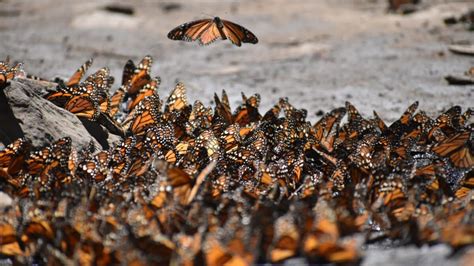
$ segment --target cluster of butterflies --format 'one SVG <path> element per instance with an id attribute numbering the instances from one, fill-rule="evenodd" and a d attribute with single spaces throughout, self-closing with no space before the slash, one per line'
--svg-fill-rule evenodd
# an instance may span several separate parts
<path id="1" fill-rule="evenodd" d="M 27 139 L 18 139 L 0 152 L 0 190 L 13 199 L 11 208 L 0 209 L 0 255 L 20 263 L 68 264 L 73 263 L 102 265 L 123 263 L 127 264 L 244 265 L 269 262 L 278 263 L 297 257 L 312 263 L 357 263 L 363 259 L 362 245 L 390 239 L 396 245 L 446 243 L 456 250 L 474 244 L 473 218 L 474 214 L 474 134 L 471 108 L 463 112 L 459 106 L 454 106 L 434 119 L 417 110 L 418 103 L 412 104 L 399 119 L 389 126 L 375 113 L 371 119 L 363 118 L 352 104 L 330 111 L 314 124 L 306 120 L 307 110 L 296 108 L 283 98 L 264 114 L 259 111 L 260 95 L 242 96 L 242 102 L 233 112 L 225 91 L 214 97 L 215 107 L 207 107 L 199 101 L 189 104 L 184 84 L 178 83 L 164 103 L 158 95 L 159 78 L 150 77 L 151 58 L 147 56 L 136 66 L 130 60 L 125 66 L 121 86 L 111 96 L 109 92 L 113 80 L 105 67 L 81 81 L 91 61 L 86 62 L 67 82 L 58 81 L 58 89 L 45 97 L 82 118 L 101 123 L 102 116 L 122 132 L 122 140 L 108 150 L 90 146 L 79 151 L 72 147 L 70 138 L 66 137 L 39 149 L 31 146 Z"/>
<path id="2" fill-rule="evenodd" d="M 2 89 L 6 87 L 9 79 L 10 80 L 11 80 L 18 76 L 20 76 L 24 75 L 24 72 L 22 68 L 22 63 L 18 63 L 13 66 L 10 66 L 10 60 L 8 56 L 5 61 L 0 61 L 0 89 Z"/>

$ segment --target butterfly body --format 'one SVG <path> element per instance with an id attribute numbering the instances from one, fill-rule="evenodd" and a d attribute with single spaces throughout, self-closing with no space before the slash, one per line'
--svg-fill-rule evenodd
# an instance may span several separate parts
<path id="1" fill-rule="evenodd" d="M 210 19 L 203 19 L 185 23 L 175 28 L 168 33 L 168 38 L 173 40 L 192 41 L 198 40 L 201 45 L 207 45 L 215 41 L 220 37 L 222 40 L 229 39 L 234 45 L 239 46 L 243 43 L 255 43 L 259 42 L 256 36 L 244 27 L 229 21 L 217 17 Z"/>
<path id="2" fill-rule="evenodd" d="M 213 20 L 214 22 L 217 26 L 219 32 L 221 36 L 222 41 L 223 40 L 227 39 L 227 38 L 223 29 L 224 29 L 224 25 L 222 21 L 219 17 L 215 17 Z"/>

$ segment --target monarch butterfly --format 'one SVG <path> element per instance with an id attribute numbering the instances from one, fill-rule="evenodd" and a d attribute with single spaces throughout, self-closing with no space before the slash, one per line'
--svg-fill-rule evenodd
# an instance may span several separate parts
<path id="1" fill-rule="evenodd" d="M 474 188 L 474 171 L 472 171 L 466 175 L 464 180 L 462 181 L 461 186 L 455 193 L 455 196 L 458 198 L 462 198 L 467 196 L 471 194 L 470 193 Z"/>
<path id="2" fill-rule="evenodd" d="M 214 94 L 215 106 L 214 116 L 213 121 L 214 119 L 213 124 L 215 124 L 215 120 L 218 119 L 222 121 L 227 125 L 232 123 L 233 119 L 230 106 L 229 107 L 227 96 L 224 90 L 222 93 L 222 100 L 216 95 L 218 94 Z"/>
<path id="3" fill-rule="evenodd" d="M 88 119 L 92 121 L 96 121 L 99 117 L 100 113 L 100 107 L 94 99 L 90 97 L 84 96 L 74 96 L 67 102 L 64 108 L 70 112 L 74 114 L 79 117 L 83 117 Z"/>
<path id="4" fill-rule="evenodd" d="M 457 167 L 464 168 L 472 168 L 474 165 L 474 147 L 472 135 L 473 135 L 471 131 L 465 131 L 456 134 L 453 136 L 439 143 L 432 148 L 433 152 L 442 157 L 449 157 L 450 161 Z"/>
<path id="5" fill-rule="evenodd" d="M 24 73 L 22 69 L 23 64 L 21 63 L 16 64 L 14 67 L 10 67 L 9 64 L 9 58 L 7 57 L 8 58 L 4 61 L 0 61 L 0 88 L 2 88 L 6 85 L 7 81 L 12 79 L 16 77 L 18 75 L 16 74 Z"/>
<path id="6" fill-rule="evenodd" d="M 183 83 L 179 82 L 178 82 L 172 92 L 167 101 L 165 108 L 165 113 L 176 111 L 180 111 L 188 105 L 188 103 L 186 95 L 186 89 Z"/>
<path id="7" fill-rule="evenodd" d="M 219 157 L 220 153 L 221 152 L 219 139 L 214 135 L 213 131 L 209 130 L 204 130 L 196 139 L 194 155 L 197 157 L 201 154 L 202 149 L 206 149 L 206 153 L 209 158 L 217 159 Z"/>
<path id="8" fill-rule="evenodd" d="M 80 81 L 86 72 L 91 66 L 93 62 L 93 59 L 91 58 L 85 62 L 81 67 L 76 70 L 76 71 L 70 78 L 66 84 L 66 86 L 71 87 L 79 84 L 80 82 Z"/>
<path id="9" fill-rule="evenodd" d="M 133 61 L 129 60 L 125 65 L 123 74 L 122 79 L 122 85 L 126 87 L 127 96 L 132 96 L 136 94 L 141 88 L 151 80 L 150 73 L 151 66 L 153 61 L 151 56 L 146 55 L 141 61 L 138 66 L 134 65 Z"/>
<path id="10" fill-rule="evenodd" d="M 7 146 L 3 151 L 0 151 L 0 177 L 6 178 L 7 182 L 15 186 L 19 186 L 18 180 L 14 177 L 22 170 L 24 163 L 25 158 L 29 150 L 30 146 L 29 142 L 23 138 L 19 138 L 12 143 Z"/>
<path id="11" fill-rule="evenodd" d="M 438 142 L 444 141 L 447 137 L 451 137 L 455 133 L 462 128 L 463 125 L 459 124 L 463 122 L 463 114 L 461 114 L 461 106 L 453 106 L 445 112 L 437 117 L 435 121 L 433 126 L 428 133 L 428 137 L 437 141 Z M 467 112 L 466 115 L 470 115 Z M 469 119 L 468 117 L 465 118 Z"/>
<path id="12" fill-rule="evenodd" d="M 35 218 L 28 222 L 24 229 L 23 228 L 23 233 L 21 237 L 21 240 L 25 243 L 29 243 L 34 241 L 39 238 L 43 238 L 49 240 L 53 240 L 54 236 L 53 226 L 52 226 L 50 221 Z"/>
<path id="13" fill-rule="evenodd" d="M 174 132 L 172 124 L 164 122 L 148 129 L 146 134 L 145 143 L 150 142 L 151 146 L 155 151 L 160 148 L 168 149 L 173 149 L 176 143 L 176 139 L 174 136 Z"/>
<path id="14" fill-rule="evenodd" d="M 227 153 L 231 152 L 236 150 L 241 141 L 241 137 L 239 133 L 240 129 L 239 125 L 237 124 L 232 124 L 227 128 L 223 131 L 220 137 L 224 144 L 224 151 Z"/>
<path id="15" fill-rule="evenodd" d="M 378 128 L 379 128 L 382 133 L 386 132 L 388 128 L 388 127 L 383 120 L 378 114 L 377 112 L 373 111 L 374 117 L 372 120 L 372 123 Z"/>
<path id="16" fill-rule="evenodd" d="M 255 263 L 257 246 L 257 236 L 253 235 L 249 235 L 249 232 L 242 225 L 238 224 L 237 219 L 229 219 L 231 220 L 225 224 L 226 225 L 216 230 L 222 230 L 226 232 L 231 232 L 226 237 L 222 237 L 219 233 L 211 233 L 205 238 L 205 242 L 202 249 L 204 253 L 205 260 L 205 264 L 210 266 L 223 265 L 251 265 Z"/>
<path id="17" fill-rule="evenodd" d="M 234 115 L 234 122 L 239 124 L 240 126 L 244 126 L 252 122 L 260 121 L 261 117 L 261 116 L 258 111 L 258 107 L 260 103 L 260 95 L 256 94 L 248 98 L 242 93 L 242 97 L 243 101 L 242 105 L 237 108 Z"/>
<path id="18" fill-rule="evenodd" d="M 130 163 L 129 159 L 131 152 L 137 141 L 135 137 L 131 136 L 132 137 L 127 137 L 124 141 L 120 142 L 112 151 L 110 155 L 109 165 L 112 169 L 114 175 L 119 175 L 125 172 L 128 168 Z"/>
<path id="19" fill-rule="evenodd" d="M 110 98 L 109 115 L 112 118 L 114 118 L 119 111 L 120 109 L 120 104 L 121 104 L 125 94 L 123 87 L 119 87 Z"/>
<path id="20" fill-rule="evenodd" d="M 172 40 L 193 41 L 199 40 L 200 45 L 207 45 L 215 41 L 220 37 L 224 40 L 229 39 L 235 46 L 241 46 L 241 43 L 249 43 L 256 44 L 258 41 L 257 37 L 251 32 L 242 26 L 226 20 L 221 19 L 217 16 L 212 19 L 203 19 L 185 23 L 175 28 L 168 33 L 168 38 Z"/>
<path id="21" fill-rule="evenodd" d="M 74 96 L 89 96 L 94 94 L 95 86 L 91 83 L 84 83 L 68 87 L 64 83 L 60 82 L 59 83 L 56 91 L 52 92 L 45 97 L 60 107 L 64 107 L 65 103 L 69 100 Z"/>
<path id="22" fill-rule="evenodd" d="M 303 253 L 308 257 L 310 263 L 314 263 L 318 264 L 330 262 L 334 264 L 344 264 L 344 263 L 357 261 L 360 255 L 358 251 L 355 239 L 351 238 L 347 238 L 343 242 L 340 237 L 342 229 L 343 229 L 339 219 L 335 219 L 337 214 L 335 210 L 331 207 L 329 202 L 321 200 L 315 205 L 314 210 L 315 214 L 306 217 L 306 226 L 305 235 L 301 244 Z"/>
<path id="23" fill-rule="evenodd" d="M 134 109 L 138 104 L 140 102 L 146 97 L 154 94 L 161 82 L 161 78 L 160 77 L 156 77 L 152 79 L 149 82 L 143 86 L 133 98 L 133 100 L 129 102 L 128 106 L 128 110 L 130 111 Z"/>
<path id="24" fill-rule="evenodd" d="M 11 256 L 24 255 L 24 253 L 21 249 L 18 240 L 17 231 L 13 226 L 13 225 L 6 223 L 0 223 L 0 255 L 5 256 Z"/>
<path id="25" fill-rule="evenodd" d="M 36 176 L 34 175 L 39 175 L 42 183 L 45 184 L 49 181 L 49 176 L 54 176 L 56 179 L 65 180 L 69 171 L 69 164 L 71 159 L 72 141 L 70 137 L 66 137 L 58 140 L 52 144 L 30 154 L 26 162 L 29 175 Z"/>
<path id="26" fill-rule="evenodd" d="M 158 96 L 158 95 L 154 94 L 151 96 L 147 97 L 139 103 L 133 116 L 133 119 L 130 126 L 129 131 L 134 134 L 143 134 L 146 128 L 158 123 L 161 116 L 160 107 L 161 109 L 161 101 Z"/>
<path id="27" fill-rule="evenodd" d="M 368 120 L 364 119 L 359 112 L 350 102 L 346 102 L 345 106 L 348 116 L 348 122 L 341 129 L 335 142 L 339 144 L 342 142 L 346 146 L 350 148 L 354 143 L 354 141 L 358 139 L 362 135 L 369 129 L 373 128 L 372 123 Z"/>
<path id="28" fill-rule="evenodd" d="M 101 151 L 92 158 L 84 160 L 78 167 L 78 173 L 84 172 L 84 177 L 87 177 L 88 180 L 92 180 L 99 181 L 105 180 L 107 173 L 107 169 L 110 159 L 110 155 L 108 151 Z"/>
<path id="29" fill-rule="evenodd" d="M 281 107 L 279 103 L 277 103 L 270 109 L 265 113 L 262 119 L 263 121 L 274 122 L 277 120 L 279 115 L 281 111 Z"/>
<path id="30" fill-rule="evenodd" d="M 83 82 L 80 81 L 86 70 L 90 67 L 92 60 L 88 60 L 84 65 L 80 67 L 67 83 L 68 85 L 60 82 L 57 91 L 49 94 L 46 98 L 54 103 L 79 116 L 84 117 L 95 122 L 101 113 L 108 115 L 111 111 L 111 100 L 109 96 L 109 89 L 115 79 L 110 76 L 110 72 L 108 68 L 103 68 L 91 75 Z"/>
<path id="31" fill-rule="evenodd" d="M 323 116 L 313 127 L 313 135 L 320 146 L 322 146 L 327 152 L 332 152 L 333 146 L 337 131 L 338 131 L 340 122 L 344 116 L 346 112 L 345 108 L 341 107 L 330 112 Z"/>
<path id="32" fill-rule="evenodd" d="M 205 107 L 200 101 L 196 100 L 193 106 L 187 122 L 186 125 L 186 132 L 190 135 L 194 135 L 196 129 L 207 129 L 211 126 L 212 116 L 212 109 L 210 108 Z"/>

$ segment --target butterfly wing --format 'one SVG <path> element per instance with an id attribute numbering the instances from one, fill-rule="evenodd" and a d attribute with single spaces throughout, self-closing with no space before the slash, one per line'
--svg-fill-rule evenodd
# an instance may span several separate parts
<path id="1" fill-rule="evenodd" d="M 76 71 L 70 78 L 66 84 L 68 87 L 78 85 L 80 82 L 85 73 L 91 66 L 93 62 L 93 60 L 92 58 L 88 60 L 78 69 Z"/>
<path id="2" fill-rule="evenodd" d="M 199 38 L 199 43 L 202 45 L 207 45 L 212 43 L 222 36 L 216 23 L 214 22 L 204 31 L 203 31 Z"/>
<path id="3" fill-rule="evenodd" d="M 168 38 L 172 40 L 193 41 L 197 40 L 213 23 L 213 19 L 203 19 L 194 21 L 182 24 L 172 30 L 168 34 Z"/>
<path id="4" fill-rule="evenodd" d="M 122 84 L 123 86 L 127 86 L 130 82 L 135 72 L 136 68 L 136 67 L 132 60 L 128 60 L 125 65 L 124 68 L 122 75 Z"/>
<path id="5" fill-rule="evenodd" d="M 120 108 L 120 104 L 121 104 L 125 94 L 123 87 L 119 87 L 119 89 L 117 89 L 111 97 L 110 100 L 109 116 L 113 118 L 119 112 Z"/>
<path id="6" fill-rule="evenodd" d="M 133 95 L 137 94 L 140 89 L 148 83 L 149 83 L 151 79 L 150 75 L 150 71 L 153 60 L 152 60 L 151 56 L 145 56 L 141 61 L 134 71 L 133 75 L 130 78 L 130 82 L 126 85 L 128 86 L 127 91 L 128 95 Z"/>
<path id="7" fill-rule="evenodd" d="M 91 97 L 79 96 L 74 96 L 67 102 L 64 108 L 79 117 L 84 117 L 92 121 L 96 121 L 100 113 L 99 105 Z"/>
<path id="8" fill-rule="evenodd" d="M 143 86 L 138 92 L 135 96 L 133 100 L 129 102 L 128 107 L 127 109 L 130 111 L 134 109 L 143 99 L 154 94 L 161 82 L 161 79 L 158 77 L 155 78 L 150 80 L 150 82 Z"/>
<path id="9" fill-rule="evenodd" d="M 226 20 L 222 20 L 222 22 L 224 26 L 223 30 L 226 36 L 226 37 L 230 39 L 232 43 L 238 46 L 241 46 L 241 43 L 250 43 L 254 44 L 258 43 L 258 40 L 256 36 L 251 32 L 247 29 L 242 26 L 232 22 Z"/>
<path id="10" fill-rule="evenodd" d="M 179 111 L 186 107 L 188 103 L 186 96 L 186 89 L 183 83 L 179 82 L 178 82 L 172 92 L 167 101 L 166 107 L 165 108 L 165 112 L 168 112 Z"/>
<path id="11" fill-rule="evenodd" d="M 225 39 L 223 35 L 231 40 L 231 42 L 237 46 L 241 46 L 241 43 L 257 43 L 258 41 L 257 37 L 250 31 L 243 27 L 230 21 L 222 20 L 223 28 L 220 30 L 214 19 L 203 19 L 185 23 L 175 28 L 168 33 L 168 38 L 173 40 L 194 41 L 199 40 L 201 45 L 207 45 L 213 42 L 222 36 Z"/>
<path id="12" fill-rule="evenodd" d="M 474 166 L 474 155 L 472 151 L 472 140 L 470 131 L 464 131 L 453 136 L 439 143 L 432 148 L 433 152 L 442 157 L 449 157 L 451 161 L 456 167 L 467 168 Z"/>

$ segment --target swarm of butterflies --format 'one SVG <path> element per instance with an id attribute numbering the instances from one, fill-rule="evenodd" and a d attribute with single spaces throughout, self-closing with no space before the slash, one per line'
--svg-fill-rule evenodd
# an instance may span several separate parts
<path id="1" fill-rule="evenodd" d="M 80 151 L 72 147 L 70 138 L 65 137 L 46 147 L 33 147 L 27 139 L 17 139 L 0 152 L 0 190 L 12 199 L 11 207 L 0 207 L 0 257 L 20 263 L 105 265 L 118 264 L 248 265 L 258 263 L 280 263 L 292 258 L 303 258 L 309 263 L 358 264 L 364 259 L 364 245 L 388 241 L 393 245 L 428 245 L 444 243 L 456 251 L 474 243 L 474 155 L 472 108 L 464 111 L 456 105 L 434 119 L 417 109 L 418 103 L 411 104 L 398 120 L 388 126 L 375 112 L 373 118 L 364 118 L 352 104 L 332 110 L 314 124 L 306 120 L 307 111 L 293 107 L 285 97 L 264 113 L 259 111 L 260 95 L 242 96 L 242 103 L 233 110 L 225 92 L 214 97 L 214 107 L 209 107 L 197 100 L 192 104 L 187 100 L 185 84 L 178 83 L 165 102 L 159 98 L 160 78 L 150 76 L 152 59 L 147 55 L 137 66 L 130 60 L 125 66 L 120 87 L 111 93 L 113 80 L 106 67 L 84 77 L 93 60 L 87 61 L 68 81 L 56 80 L 58 89 L 46 96 L 48 100 L 80 117 L 113 129 L 123 139 L 107 151 L 92 144 Z"/>

